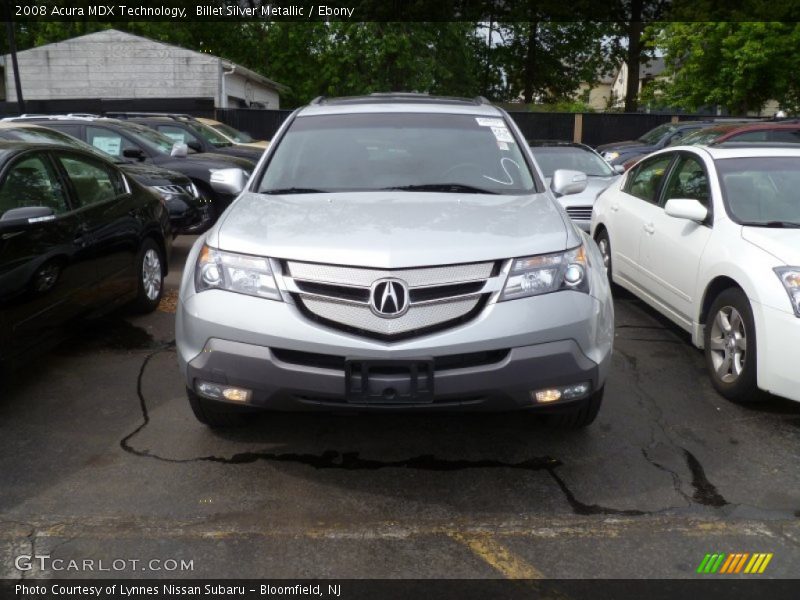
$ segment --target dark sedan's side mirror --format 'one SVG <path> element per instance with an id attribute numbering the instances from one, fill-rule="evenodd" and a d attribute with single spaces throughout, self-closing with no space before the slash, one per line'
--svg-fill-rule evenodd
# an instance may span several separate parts
<path id="1" fill-rule="evenodd" d="M 188 148 L 196 152 L 202 152 L 203 148 L 199 141 L 189 141 L 185 143 L 187 144 Z"/>
<path id="2" fill-rule="evenodd" d="M 141 149 L 137 148 L 125 148 L 123 151 L 123 157 L 128 158 L 135 159 L 141 161 L 145 160 L 145 154 Z"/>
<path id="3" fill-rule="evenodd" d="M 3 213 L 0 217 L 0 232 L 16 231 L 26 229 L 42 222 L 50 221 L 55 219 L 55 213 L 52 208 L 37 206 L 31 207 L 23 207 L 11 209 Z"/>

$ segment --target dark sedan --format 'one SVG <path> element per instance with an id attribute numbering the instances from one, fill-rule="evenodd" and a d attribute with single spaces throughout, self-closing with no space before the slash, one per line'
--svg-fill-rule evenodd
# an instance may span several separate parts
<path id="1" fill-rule="evenodd" d="M 1 122 L 0 127 L 0 139 L 17 140 L 38 143 L 50 143 L 99 153 L 116 164 L 125 173 L 164 199 L 169 213 L 173 236 L 180 234 L 199 234 L 208 229 L 213 221 L 213 210 L 210 198 L 204 197 L 186 175 L 147 163 L 137 162 L 108 155 L 65 133 L 29 122 Z"/>
<path id="2" fill-rule="evenodd" d="M 597 151 L 612 165 L 622 165 L 631 159 L 638 158 L 661 149 L 676 142 L 685 136 L 713 124 L 713 121 L 689 121 L 685 122 L 665 123 L 647 132 L 636 140 L 621 141 L 602 145 L 597 147 Z"/>
<path id="3" fill-rule="evenodd" d="M 96 315 L 128 303 L 141 312 L 153 311 L 161 300 L 171 242 L 169 219 L 164 203 L 112 163 L 91 152 L 46 144 L 0 141 L 0 366 L 12 366 L 60 337 L 66 325 L 82 317 Z"/>

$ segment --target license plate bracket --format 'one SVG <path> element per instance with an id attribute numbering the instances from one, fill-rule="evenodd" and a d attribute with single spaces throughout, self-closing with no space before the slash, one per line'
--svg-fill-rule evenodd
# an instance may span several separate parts
<path id="1" fill-rule="evenodd" d="M 345 395 L 348 403 L 367 404 L 424 404 L 433 402 L 434 394 L 434 358 L 403 359 L 399 360 L 378 360 L 353 357 L 345 359 Z"/>

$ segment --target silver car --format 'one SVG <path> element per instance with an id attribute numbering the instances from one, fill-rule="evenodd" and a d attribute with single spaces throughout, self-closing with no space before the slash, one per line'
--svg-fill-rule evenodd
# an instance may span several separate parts
<path id="1" fill-rule="evenodd" d="M 240 194 L 211 230 L 199 238 L 190 253 L 181 286 L 176 326 L 178 357 L 192 409 L 199 420 L 212 427 L 238 425 L 255 409 L 393 411 L 540 410 L 552 425 L 581 428 L 593 422 L 599 410 L 612 353 L 613 307 L 601 256 L 594 242 L 571 223 L 555 200 L 517 127 L 505 112 L 481 99 L 438 98 L 415 94 L 378 94 L 360 98 L 320 99 L 291 114 L 246 183 L 237 171 L 214 173 L 216 184 Z M 581 193 L 587 182 L 583 172 L 561 170 L 553 174 L 552 188 L 559 194 Z"/>
<path id="2" fill-rule="evenodd" d="M 601 193 L 620 177 L 624 170 L 622 165 L 612 166 L 590 147 L 580 143 L 544 140 L 529 140 L 529 145 L 537 163 L 543 171 L 546 185 L 551 186 L 553 174 L 560 169 L 570 169 L 585 172 L 589 180 L 583 192 L 566 196 L 556 193 L 559 201 L 575 224 L 585 231 L 589 231 L 593 206 L 596 199 Z"/>

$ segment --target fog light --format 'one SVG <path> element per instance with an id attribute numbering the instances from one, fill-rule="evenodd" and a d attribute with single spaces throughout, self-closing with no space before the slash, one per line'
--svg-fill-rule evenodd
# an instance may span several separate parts
<path id="1" fill-rule="evenodd" d="M 591 382 L 581 382 L 581 383 L 540 390 L 535 392 L 531 392 L 531 398 L 538 403 L 548 403 L 563 400 L 571 400 L 580 398 L 588 394 L 591 389 Z"/>
<path id="2" fill-rule="evenodd" d="M 210 399 L 221 400 L 227 400 L 237 402 L 248 402 L 251 397 L 251 391 L 246 389 L 214 383 L 202 381 L 198 381 L 195 386 L 197 392 L 203 396 Z"/>
<path id="3" fill-rule="evenodd" d="M 553 402 L 561 399 L 562 395 L 561 391 L 557 389 L 547 389 L 535 392 L 535 397 L 536 401 L 540 403 L 544 403 Z"/>

